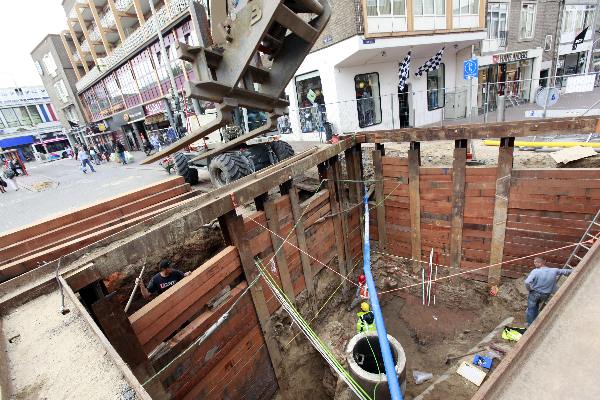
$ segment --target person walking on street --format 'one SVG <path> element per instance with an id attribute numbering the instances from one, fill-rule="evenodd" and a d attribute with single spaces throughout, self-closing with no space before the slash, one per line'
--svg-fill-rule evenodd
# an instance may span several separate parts
<path id="1" fill-rule="evenodd" d="M 125 149 L 123 145 L 120 141 L 113 139 L 113 148 L 115 153 L 117 153 L 123 165 L 127 164 L 125 157 Z"/>
<path id="2" fill-rule="evenodd" d="M 82 169 L 84 173 L 87 173 L 86 166 L 88 164 L 92 172 L 96 172 L 92 165 L 90 161 L 90 157 L 89 152 L 87 146 L 84 145 L 79 152 L 79 159 L 81 163 Z"/>
<path id="3" fill-rule="evenodd" d="M 361 312 L 357 312 L 358 319 L 356 327 L 357 329 L 357 333 L 373 331 L 376 331 L 374 320 L 374 314 L 370 310 L 370 305 L 366 302 L 361 302 Z"/>
<path id="4" fill-rule="evenodd" d="M 530 326 L 537 317 L 539 313 L 540 306 L 546 302 L 555 290 L 558 277 L 562 275 L 567 276 L 573 273 L 571 269 L 548 268 L 545 264 L 545 260 L 539 256 L 534 259 L 534 265 L 536 268 L 531 271 L 525 281 L 525 286 L 529 292 L 527 304 L 526 319 L 527 324 Z"/>
<path id="5" fill-rule="evenodd" d="M 13 190 L 17 191 L 19 190 L 18 186 L 15 181 L 15 177 L 17 173 L 10 167 L 10 164 L 8 160 L 6 160 L 3 166 L 3 173 L 5 180 L 6 178 L 7 185 L 10 185 Z"/>
<path id="6" fill-rule="evenodd" d="M 0 193 L 4 193 L 6 192 L 7 182 L 2 179 L 2 177 L 0 177 Z"/>
<path id="7" fill-rule="evenodd" d="M 351 305 L 347 309 L 347 311 L 351 311 L 356 305 L 362 301 L 368 300 L 368 289 L 366 283 L 366 278 L 364 274 L 361 274 L 358 279 L 358 285 L 355 296 L 352 301 Z"/>

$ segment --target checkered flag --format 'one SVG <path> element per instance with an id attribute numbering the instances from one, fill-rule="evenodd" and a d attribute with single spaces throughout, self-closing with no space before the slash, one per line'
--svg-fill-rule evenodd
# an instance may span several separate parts
<path id="1" fill-rule="evenodd" d="M 435 56 L 431 58 L 427 61 L 421 66 L 418 69 L 415 73 L 416 76 L 422 76 L 423 72 L 433 71 L 437 70 L 441 64 L 444 51 L 445 47 L 444 47 L 439 51 L 437 52 Z"/>
<path id="2" fill-rule="evenodd" d="M 406 81 L 409 77 L 410 65 L 411 55 L 411 51 L 409 51 L 402 62 L 399 64 L 398 77 L 399 77 L 398 92 L 402 92 L 406 84 Z"/>

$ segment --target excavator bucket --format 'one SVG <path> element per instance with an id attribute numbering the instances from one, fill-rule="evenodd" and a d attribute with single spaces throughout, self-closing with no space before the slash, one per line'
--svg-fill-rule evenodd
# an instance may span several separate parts
<path id="1" fill-rule="evenodd" d="M 215 8 L 209 24 L 204 7 L 195 1 L 190 7 L 192 19 L 199 41 L 199 46 L 190 46 L 182 43 L 178 44 L 178 58 L 192 63 L 197 81 L 187 81 L 184 87 L 186 96 L 212 102 L 217 106 L 217 120 L 190 133 L 168 147 L 144 160 L 142 164 L 152 163 L 208 135 L 233 121 L 232 111 L 236 107 L 244 107 L 267 112 L 269 122 L 284 114 L 289 104 L 282 96 L 285 88 L 322 32 L 332 14 L 328 0 L 247 0 L 246 5 L 235 14 L 227 16 L 221 8 Z M 265 129 L 255 129 L 241 138 L 248 140 L 264 133 Z M 230 146 L 222 146 L 217 152 L 226 151 Z"/>

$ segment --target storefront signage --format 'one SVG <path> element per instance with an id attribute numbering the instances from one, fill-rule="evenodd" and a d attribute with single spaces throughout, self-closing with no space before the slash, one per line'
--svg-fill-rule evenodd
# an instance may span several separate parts
<path id="1" fill-rule="evenodd" d="M 126 113 L 123 114 L 123 120 L 126 122 L 133 122 L 137 120 L 142 119 L 144 116 L 142 109 L 138 111 L 134 111 Z"/>
<path id="2" fill-rule="evenodd" d="M 315 100 L 317 96 L 315 92 L 311 89 L 307 92 L 306 97 L 310 102 L 314 104 Z"/>
<path id="3" fill-rule="evenodd" d="M 497 54 L 492 56 L 493 60 L 493 63 L 497 64 L 500 63 L 507 63 L 514 62 L 527 59 L 528 55 L 527 51 L 521 51 L 517 52 L 500 54 Z"/>
<path id="4" fill-rule="evenodd" d="M 144 106 L 144 112 L 146 116 L 162 113 L 165 111 L 165 102 L 162 100 L 156 102 L 148 104 Z"/>

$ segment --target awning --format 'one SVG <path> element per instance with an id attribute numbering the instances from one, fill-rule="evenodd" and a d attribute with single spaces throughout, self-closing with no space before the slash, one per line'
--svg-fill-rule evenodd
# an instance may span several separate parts
<path id="1" fill-rule="evenodd" d="M 34 142 L 34 138 L 31 136 L 20 136 L 18 137 L 14 137 L 10 138 L 0 139 L 0 147 L 6 148 L 7 147 L 15 147 L 23 145 L 31 144 Z"/>

